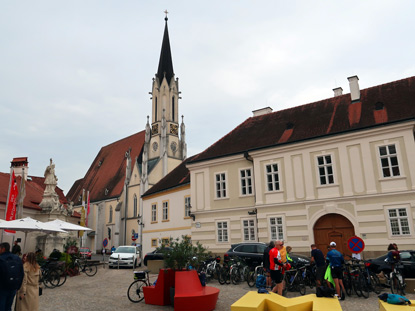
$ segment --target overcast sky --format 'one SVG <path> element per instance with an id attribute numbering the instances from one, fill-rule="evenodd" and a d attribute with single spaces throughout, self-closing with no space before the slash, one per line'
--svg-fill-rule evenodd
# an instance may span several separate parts
<path id="1" fill-rule="evenodd" d="M 0 0 L 0 172 L 9 172 L 13 157 L 29 157 L 29 175 L 42 176 L 50 158 L 55 161 L 59 187 L 67 193 L 74 181 L 84 176 L 101 147 L 145 129 L 147 115 L 151 114 L 151 102 L 149 92 L 157 69 L 164 27 L 164 9 L 169 10 L 168 23 L 174 70 L 178 78 L 182 99 L 179 103 L 179 114 L 184 116 L 189 156 L 202 151 L 252 115 L 252 110 L 269 106 L 275 111 L 331 97 L 335 87 L 342 87 L 345 93 L 349 93 L 347 77 L 358 74 L 361 89 L 415 75 L 415 56 L 414 23 L 415 1 L 275 1 L 169 1 L 165 0 L 149 1 L 126 0 L 112 1 Z"/>

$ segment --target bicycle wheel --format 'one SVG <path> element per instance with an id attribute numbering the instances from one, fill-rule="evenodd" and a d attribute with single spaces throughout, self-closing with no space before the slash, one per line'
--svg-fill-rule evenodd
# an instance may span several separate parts
<path id="1" fill-rule="evenodd" d="M 238 284 L 240 279 L 239 274 L 240 274 L 239 269 L 240 268 L 236 268 L 232 269 L 231 275 L 230 278 L 231 278 L 231 282 L 235 285 L 237 285 Z"/>
<path id="2" fill-rule="evenodd" d="M 372 273 L 370 273 L 371 289 L 371 290 L 377 294 L 381 294 L 380 293 L 382 289 L 382 285 L 380 283 L 379 279 L 376 274 Z"/>
<path id="3" fill-rule="evenodd" d="M 250 271 L 247 278 L 247 283 L 249 287 L 254 287 L 256 283 L 256 275 L 254 271 Z"/>
<path id="4" fill-rule="evenodd" d="M 223 267 L 220 271 L 218 280 L 221 285 L 222 285 L 226 283 L 226 280 L 227 268 Z"/>
<path id="5" fill-rule="evenodd" d="M 297 287 L 301 295 L 305 295 L 306 293 L 306 286 L 304 281 L 302 277 L 300 276 L 302 275 L 297 275 L 296 281 L 297 283 Z"/>
<path id="6" fill-rule="evenodd" d="M 144 286 L 148 286 L 148 285 L 145 281 L 141 280 L 136 280 L 132 283 L 131 283 L 128 289 L 127 294 L 129 300 L 134 303 L 137 303 L 143 300 L 144 298 L 144 294 L 142 288 Z"/>
<path id="7" fill-rule="evenodd" d="M 59 283 L 60 277 L 59 273 L 55 270 L 51 270 L 47 271 L 43 279 L 43 281 L 44 285 L 48 288 L 52 288 L 56 287 Z"/>
<path id="8" fill-rule="evenodd" d="M 346 274 L 345 274 L 343 278 L 343 284 L 347 295 L 350 296 L 351 296 L 353 288 L 352 287 L 351 278 L 350 280 L 350 275 Z"/>
<path id="9" fill-rule="evenodd" d="M 58 285 L 57 286 L 59 287 L 63 285 L 66 281 L 67 277 L 67 275 L 66 271 L 60 271 L 60 280 Z"/>
<path id="10" fill-rule="evenodd" d="M 353 276 L 352 279 L 352 283 L 353 289 L 355 293 L 358 297 L 361 297 L 362 296 L 360 283 L 359 280 L 359 276 Z"/>
<path id="11" fill-rule="evenodd" d="M 368 280 L 364 274 L 360 274 L 359 277 L 359 281 L 360 285 L 361 293 L 364 298 L 368 298 L 369 297 L 370 289 L 368 282 Z"/>
<path id="12" fill-rule="evenodd" d="M 86 265 L 83 270 L 84 273 L 85 271 L 85 274 L 91 277 L 95 275 L 97 272 L 97 266 L 95 265 Z"/>
<path id="13" fill-rule="evenodd" d="M 400 274 L 399 276 L 395 273 L 393 273 L 392 276 L 391 281 L 391 292 L 394 294 L 396 294 L 404 296 L 405 294 L 405 290 L 403 286 L 403 280 L 402 276 Z M 402 279 L 402 283 L 401 282 L 399 278 L 401 278 Z"/>

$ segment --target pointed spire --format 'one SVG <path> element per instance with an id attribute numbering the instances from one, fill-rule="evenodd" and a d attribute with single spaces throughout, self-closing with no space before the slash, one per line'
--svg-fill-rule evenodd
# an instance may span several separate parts
<path id="1" fill-rule="evenodd" d="M 159 79 L 159 83 L 161 84 L 164 77 L 167 79 L 167 83 L 169 84 L 173 76 L 174 78 L 174 73 L 173 68 L 172 59 L 170 47 L 168 30 L 167 21 L 168 21 L 167 14 L 167 10 L 164 12 L 166 13 L 165 22 L 165 27 L 161 50 L 160 58 L 159 63 L 157 74 L 157 76 Z"/>

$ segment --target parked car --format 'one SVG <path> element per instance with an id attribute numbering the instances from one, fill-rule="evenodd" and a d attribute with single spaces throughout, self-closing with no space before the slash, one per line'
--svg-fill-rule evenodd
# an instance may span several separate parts
<path id="1" fill-rule="evenodd" d="M 403 276 L 406 278 L 415 278 L 415 250 L 404 250 L 400 251 L 400 255 L 401 261 L 403 265 Z M 373 272 L 379 273 L 382 271 L 386 271 L 386 272 L 391 270 L 390 265 L 386 260 L 387 256 L 387 253 L 383 255 L 373 259 L 369 259 L 368 261 L 371 265 L 369 267 Z"/>
<path id="2" fill-rule="evenodd" d="M 160 250 L 162 249 L 158 248 L 157 249 L 153 251 L 146 254 L 143 261 L 145 266 L 147 266 L 148 261 L 155 260 L 163 260 L 164 258 L 164 253 Z M 169 247 L 165 247 L 166 252 L 172 249 Z"/>
<path id="3" fill-rule="evenodd" d="M 138 247 L 134 246 L 119 246 L 111 255 L 109 259 L 109 266 L 110 268 L 120 266 L 131 266 L 133 269 L 139 266 L 141 266 L 140 257 L 140 252 Z"/>
<path id="4" fill-rule="evenodd" d="M 267 244 L 260 242 L 241 242 L 243 243 L 232 244 L 230 249 L 225 253 L 225 256 L 234 257 L 236 256 L 244 259 L 248 265 L 252 266 L 256 266 L 261 264 L 263 260 L 263 253 L 267 246 Z M 300 255 L 301 254 L 290 253 L 290 256 L 295 264 L 300 263 L 306 264 L 310 263 L 310 259 L 306 256 Z"/>
<path id="5" fill-rule="evenodd" d="M 91 259 L 92 255 L 92 254 L 91 250 L 87 247 L 81 247 L 79 251 L 79 252 L 82 258 L 83 257 L 89 259 Z"/>

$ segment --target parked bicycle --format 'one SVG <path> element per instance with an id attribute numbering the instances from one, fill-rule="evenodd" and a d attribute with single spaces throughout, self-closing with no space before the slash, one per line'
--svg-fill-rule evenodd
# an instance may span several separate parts
<path id="1" fill-rule="evenodd" d="M 404 296 L 405 294 L 406 284 L 405 279 L 402 272 L 404 267 L 403 266 L 402 262 L 398 262 L 393 265 L 393 270 L 389 274 L 385 274 L 387 278 L 387 282 L 390 286 L 392 294 L 398 294 Z"/>
<path id="2" fill-rule="evenodd" d="M 285 285 L 283 291 L 283 296 L 286 296 L 287 292 L 290 291 L 298 291 L 301 295 L 305 295 L 306 291 L 306 286 L 304 281 L 304 277 L 306 272 L 306 266 L 302 265 L 304 266 L 296 265 L 298 266 L 287 271 L 285 271 L 284 277 Z"/>
<path id="3" fill-rule="evenodd" d="M 261 263 L 261 265 L 255 267 L 255 269 L 251 271 L 249 271 L 247 279 L 247 283 L 249 287 L 254 287 L 256 284 L 256 280 L 259 274 L 260 275 L 264 275 L 265 277 L 265 271 L 263 265 L 263 263 Z"/>
<path id="4" fill-rule="evenodd" d="M 128 298 L 131 302 L 136 303 L 141 302 L 144 298 L 143 287 L 146 286 L 150 286 L 149 274 L 149 270 L 145 270 L 147 271 L 134 271 L 134 280 L 130 285 L 128 288 L 127 293 Z"/>
<path id="5" fill-rule="evenodd" d="M 87 258 L 76 258 L 74 262 L 74 269 L 78 271 L 78 275 L 81 272 L 85 273 L 86 275 L 91 277 L 95 275 L 97 272 L 97 266 L 94 264 L 92 264 L 85 259 Z"/>
<path id="6" fill-rule="evenodd" d="M 55 261 L 47 261 L 40 267 L 41 269 L 41 276 L 40 281 L 48 288 L 53 288 L 59 286 L 60 282 L 60 279 L 61 271 L 59 267 L 59 262 Z"/>

